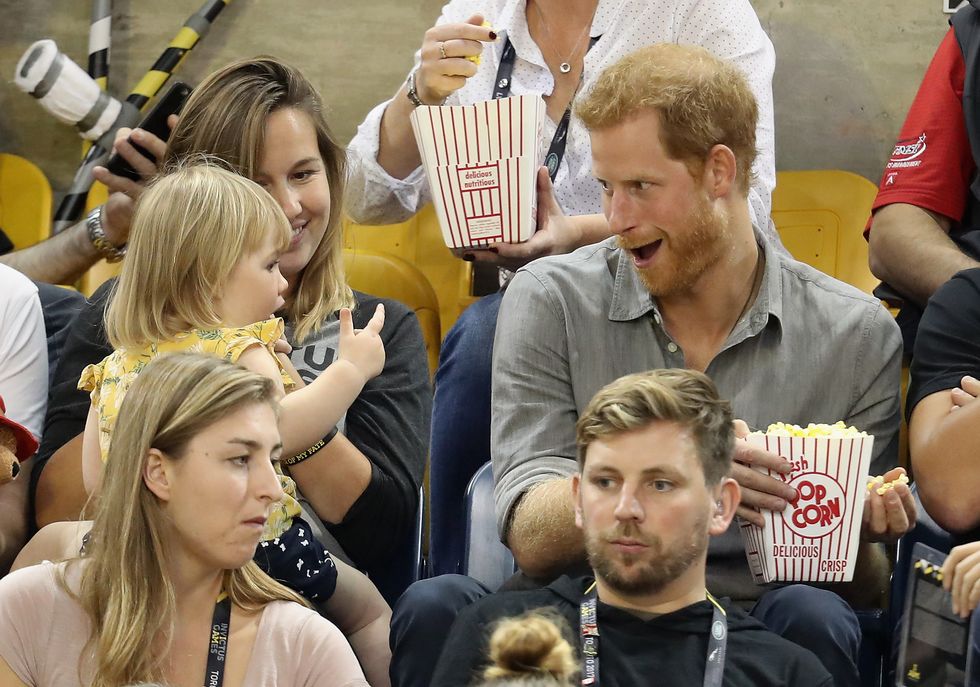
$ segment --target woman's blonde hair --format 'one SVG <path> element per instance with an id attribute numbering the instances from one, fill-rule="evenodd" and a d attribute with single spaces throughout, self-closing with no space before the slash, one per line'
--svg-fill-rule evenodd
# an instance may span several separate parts
<path id="1" fill-rule="evenodd" d="M 565 687 L 570 685 L 579 668 L 572 647 L 563 634 L 563 630 L 567 631 L 567 624 L 562 617 L 545 609 L 537 609 L 521 616 L 504 619 L 497 624 L 490 638 L 489 657 L 492 663 L 483 673 L 483 681 L 476 683 L 481 687 Z"/>
<path id="2" fill-rule="evenodd" d="M 197 156 L 154 181 L 141 196 L 135 209 L 129 241 L 129 250 L 106 313 L 105 322 L 108 339 L 115 348 L 140 348 L 148 344 L 169 340 L 191 329 L 222 325 L 214 307 L 215 296 L 222 293 L 234 267 L 247 255 L 261 249 L 270 236 L 276 249 L 281 252 L 288 248 L 291 232 L 288 220 L 274 199 L 254 182 L 225 168 L 217 158 Z"/>
<path id="3" fill-rule="evenodd" d="M 163 681 L 163 646 L 167 648 L 174 635 L 175 592 L 164 562 L 168 533 L 165 515 L 157 498 L 144 483 L 143 470 L 149 450 L 154 447 L 178 461 L 191 439 L 212 424 L 242 408 L 261 403 L 278 410 L 276 385 L 270 379 L 213 356 L 182 352 L 156 358 L 138 375 L 121 407 L 105 471 L 90 540 L 76 597 L 91 619 L 93 631 L 90 643 L 95 652 L 93 687 L 118 687 L 141 681 Z M 306 604 L 299 595 L 265 575 L 251 560 L 241 568 L 225 571 L 225 589 L 235 605 L 252 612 L 277 599 Z"/>
<path id="4" fill-rule="evenodd" d="M 294 339 L 299 343 L 322 326 L 328 316 L 342 307 L 354 307 L 353 295 L 346 282 L 342 257 L 342 235 L 341 212 L 346 174 L 346 157 L 344 149 L 335 140 L 324 118 L 322 100 L 316 88 L 295 68 L 272 57 L 263 56 L 234 62 L 208 76 L 194 91 L 184 107 L 168 144 L 167 160 L 176 160 L 193 153 L 206 153 L 218 156 L 242 175 L 255 179 L 263 150 L 266 119 L 277 110 L 291 108 L 305 113 L 313 124 L 330 191 L 331 201 L 327 229 L 309 262 L 299 275 L 286 309 L 288 317 L 295 328 Z"/>

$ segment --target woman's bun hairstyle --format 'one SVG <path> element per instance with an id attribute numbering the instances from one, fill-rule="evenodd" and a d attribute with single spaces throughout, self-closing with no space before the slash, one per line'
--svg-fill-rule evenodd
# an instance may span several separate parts
<path id="1" fill-rule="evenodd" d="M 578 672 L 578 665 L 572 645 L 566 640 L 567 624 L 560 616 L 543 609 L 537 609 L 524 615 L 499 621 L 491 636 L 489 649 L 491 664 L 483 673 L 484 680 L 493 685 L 553 685 L 565 687 Z"/>

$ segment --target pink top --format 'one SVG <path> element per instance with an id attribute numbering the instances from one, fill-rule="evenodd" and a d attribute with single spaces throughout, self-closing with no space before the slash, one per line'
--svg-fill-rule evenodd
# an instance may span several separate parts
<path id="1" fill-rule="evenodd" d="M 56 573 L 66 565 L 46 562 L 10 574 L 0 580 L 0 656 L 23 682 L 32 687 L 79 687 L 90 682 L 91 662 L 86 661 L 80 678 L 79 667 L 82 652 L 92 630 L 89 619 L 79 604 L 61 588 L 56 579 Z M 334 625 L 311 610 L 293 602 L 275 601 L 266 606 L 261 616 L 244 683 L 250 687 L 368 687 L 357 660 L 343 635 Z M 69 575 L 69 585 L 74 587 L 78 580 L 77 573 Z"/>

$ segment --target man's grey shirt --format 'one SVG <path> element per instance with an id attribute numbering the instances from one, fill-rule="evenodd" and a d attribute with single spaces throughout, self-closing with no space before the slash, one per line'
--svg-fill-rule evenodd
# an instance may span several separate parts
<path id="1" fill-rule="evenodd" d="M 594 394 L 606 384 L 626 374 L 657 368 L 686 367 L 683 352 L 662 326 L 659 310 L 632 264 L 631 256 L 617 247 L 614 238 L 567 254 L 535 261 L 518 271 L 503 297 L 493 351 L 491 448 L 498 527 L 502 540 L 513 507 L 520 495 L 537 482 L 569 476 L 576 471 L 575 422 Z M 896 464 L 900 415 L 901 338 L 897 324 L 876 298 L 775 251 L 755 232 L 767 259 L 758 295 L 706 369 L 722 396 L 732 401 L 735 416 L 763 432 L 770 423 L 780 421 L 799 424 L 845 422 L 875 436 L 871 474 L 881 474 Z M 726 534 L 711 541 L 707 581 L 712 592 L 738 599 L 756 599 L 765 588 L 753 585 L 735 522 Z"/>

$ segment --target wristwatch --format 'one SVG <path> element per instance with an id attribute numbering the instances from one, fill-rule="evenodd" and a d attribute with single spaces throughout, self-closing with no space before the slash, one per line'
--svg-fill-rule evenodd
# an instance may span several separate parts
<path id="1" fill-rule="evenodd" d="M 416 88 L 416 80 L 417 68 L 411 71 L 407 79 L 407 84 L 408 88 L 407 93 L 407 97 L 412 103 L 414 107 L 424 106 L 425 104 L 418 96 Z"/>
<path id="2" fill-rule="evenodd" d="M 126 253 L 127 248 L 125 244 L 121 247 L 117 247 L 108 240 L 103 229 L 101 216 L 104 206 L 100 205 L 93 209 L 86 217 L 86 225 L 89 239 L 96 250 L 107 262 L 112 263 L 118 262 L 122 260 Z"/>
<path id="3" fill-rule="evenodd" d="M 427 106 L 427 103 L 423 102 L 419 96 L 416 85 L 416 75 L 418 71 L 418 68 L 414 68 L 407 78 L 407 97 L 413 105 L 414 107 Z M 436 105 L 443 105 L 447 99 L 444 100 Z"/>

